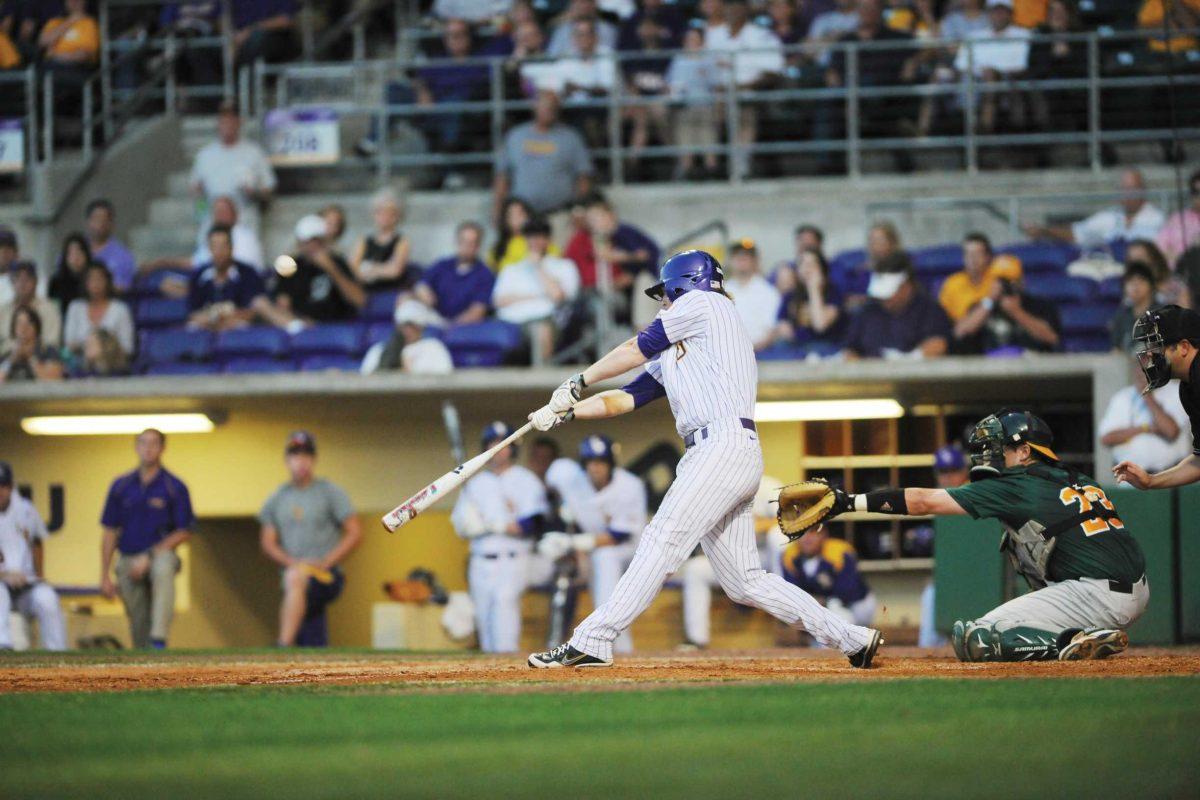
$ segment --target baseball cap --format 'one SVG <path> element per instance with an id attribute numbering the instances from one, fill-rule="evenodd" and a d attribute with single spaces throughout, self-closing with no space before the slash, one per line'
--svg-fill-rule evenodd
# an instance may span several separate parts
<path id="1" fill-rule="evenodd" d="M 958 445 L 950 444 L 942 447 L 937 450 L 934 456 L 934 471 L 947 471 L 959 470 L 966 467 L 966 457 L 964 452 Z"/>
<path id="2" fill-rule="evenodd" d="M 731 255 L 741 252 L 747 252 L 757 254 L 757 247 L 754 238 L 744 237 L 735 242 L 731 248 Z"/>
<path id="3" fill-rule="evenodd" d="M 493 442 L 506 438 L 512 433 L 512 428 L 502 421 L 497 420 L 486 425 L 483 430 L 481 438 L 481 442 L 485 447 Z"/>
<path id="4" fill-rule="evenodd" d="M 0 486 L 11 486 L 13 483 L 13 472 L 10 464 L 0 460 Z"/>
<path id="5" fill-rule="evenodd" d="M 396 325 L 412 324 L 426 326 L 440 322 L 439 316 L 431 309 L 419 300 L 408 298 L 398 304 L 393 315 L 393 320 Z"/>
<path id="6" fill-rule="evenodd" d="M 895 253 L 884 258 L 876 265 L 869 282 L 867 292 L 869 297 L 879 300 L 887 300 L 894 296 L 911 274 L 911 263 L 907 255 L 900 253 Z"/>
<path id="7" fill-rule="evenodd" d="M 17 248 L 17 238 L 15 232 L 10 228 L 6 226 L 0 226 L 0 247 L 8 246 L 7 247 Z"/>
<path id="8" fill-rule="evenodd" d="M 1193 341 L 1200 341 L 1200 313 L 1174 305 L 1166 305 L 1157 310 L 1156 314 L 1159 334 L 1162 338 L 1164 346 L 1169 346 L 1185 339 Z"/>
<path id="9" fill-rule="evenodd" d="M 314 456 L 316 452 L 316 446 L 314 437 L 307 431 L 299 430 L 290 434 L 284 451 L 289 455 L 295 453 L 306 453 Z"/>
<path id="10" fill-rule="evenodd" d="M 295 238 L 299 241 L 303 242 L 318 238 L 324 238 L 327 234 L 328 230 L 324 219 L 318 215 L 314 214 L 310 214 L 301 218 L 297 223 L 294 230 Z"/>

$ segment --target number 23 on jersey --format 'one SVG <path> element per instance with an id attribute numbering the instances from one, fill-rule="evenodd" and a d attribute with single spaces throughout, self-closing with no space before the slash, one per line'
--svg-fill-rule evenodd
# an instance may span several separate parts
<path id="1" fill-rule="evenodd" d="M 1091 485 L 1079 488 L 1071 487 L 1063 488 L 1059 496 L 1062 503 L 1069 506 L 1078 501 L 1081 513 L 1086 514 L 1092 510 L 1097 503 L 1109 512 L 1115 512 L 1115 508 L 1102 489 Z M 1098 516 L 1081 522 L 1081 526 L 1086 536 L 1090 536 L 1114 529 L 1123 529 L 1124 525 L 1118 517 L 1112 516 L 1104 518 Z"/>

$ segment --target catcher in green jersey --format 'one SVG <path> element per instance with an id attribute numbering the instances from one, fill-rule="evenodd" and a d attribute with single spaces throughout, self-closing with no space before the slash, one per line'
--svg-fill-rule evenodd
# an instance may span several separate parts
<path id="1" fill-rule="evenodd" d="M 1052 449 L 1053 435 L 1047 424 L 1029 411 L 1006 409 L 977 423 L 970 438 L 972 483 L 954 489 L 886 489 L 851 496 L 835 488 L 835 515 L 852 510 L 915 515 L 968 515 L 977 519 L 998 519 L 1004 530 L 1001 547 L 1034 591 L 1009 601 L 976 620 L 955 622 L 952 639 L 956 655 L 963 661 L 1075 660 L 1107 657 L 1128 647 L 1127 627 L 1144 613 L 1149 597 L 1142 548 L 1120 519 L 1114 506 L 1094 480 L 1060 461 Z"/>

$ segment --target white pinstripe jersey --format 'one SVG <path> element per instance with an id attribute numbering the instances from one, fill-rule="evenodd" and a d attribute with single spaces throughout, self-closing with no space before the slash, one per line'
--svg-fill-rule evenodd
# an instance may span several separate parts
<path id="1" fill-rule="evenodd" d="M 32 503 L 18 493 L 14 488 L 8 508 L 0 514 L 0 571 L 20 572 L 29 580 L 36 580 L 32 547 L 35 541 L 47 539 L 48 533 L 44 522 Z M 8 624 L 6 620 L 0 624 Z"/>
<path id="2" fill-rule="evenodd" d="M 656 356 L 646 364 L 646 370 L 664 386 L 675 419 L 678 433 L 682 436 L 720 420 L 736 418 L 753 419 L 757 385 L 757 365 L 751 340 L 732 301 L 716 292 L 692 291 L 685 293 L 658 314 L 671 347 Z"/>
<path id="3" fill-rule="evenodd" d="M 488 469 L 471 478 L 463 487 L 452 514 L 452 523 L 458 526 L 466 505 L 472 505 L 477 513 L 481 515 L 487 527 L 496 532 L 471 540 L 470 551 L 475 554 L 528 551 L 533 547 L 530 539 L 509 536 L 501 532 L 511 523 L 531 516 L 548 513 L 548 504 L 544 487 L 533 473 L 521 465 L 513 465 L 498 475 Z"/>
<path id="4" fill-rule="evenodd" d="M 629 534 L 632 541 L 636 541 L 646 524 L 647 504 L 645 486 L 641 479 L 624 469 L 614 468 L 611 481 L 603 488 L 598 490 L 585 478 L 586 490 L 575 493 L 568 502 L 574 520 L 582 532 L 593 533 L 615 532 Z"/>

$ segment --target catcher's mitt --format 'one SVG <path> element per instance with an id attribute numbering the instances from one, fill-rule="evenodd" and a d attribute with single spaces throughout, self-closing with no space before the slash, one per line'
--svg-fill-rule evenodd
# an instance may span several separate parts
<path id="1" fill-rule="evenodd" d="M 831 487 L 825 479 L 815 478 L 782 487 L 779 493 L 777 509 L 777 520 L 780 528 L 790 541 L 796 540 L 812 529 L 831 518 L 851 509 L 849 497 L 842 490 Z"/>

